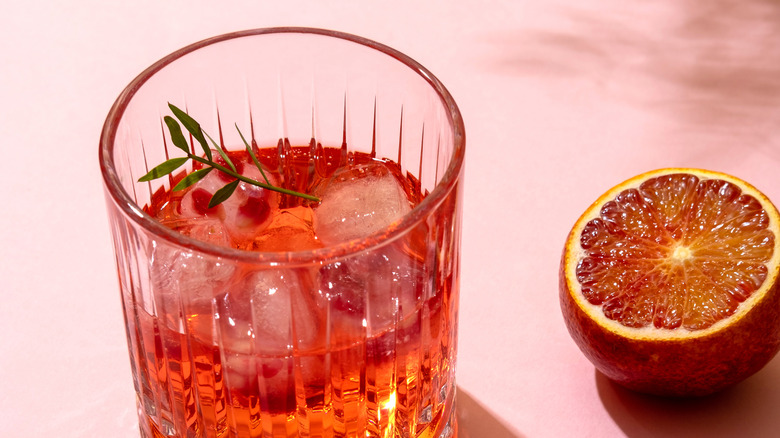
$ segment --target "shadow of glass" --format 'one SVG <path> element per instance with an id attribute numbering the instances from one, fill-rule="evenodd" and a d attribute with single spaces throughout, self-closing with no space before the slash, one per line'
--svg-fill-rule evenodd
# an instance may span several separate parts
<path id="1" fill-rule="evenodd" d="M 759 372 L 736 386 L 707 397 L 684 399 L 658 397 L 633 392 L 611 381 L 597 371 L 595 376 L 598 393 L 607 412 L 627 437 L 636 438 L 654 437 L 683 438 L 694 436 L 704 436 L 712 438 L 777 436 L 777 432 L 780 428 L 780 418 L 777 414 L 777 407 L 780 403 L 780 356 Z"/>
<path id="2" fill-rule="evenodd" d="M 486 408 L 460 387 L 458 387 L 457 400 L 458 438 L 524 438 L 523 435 L 513 431 Z"/>

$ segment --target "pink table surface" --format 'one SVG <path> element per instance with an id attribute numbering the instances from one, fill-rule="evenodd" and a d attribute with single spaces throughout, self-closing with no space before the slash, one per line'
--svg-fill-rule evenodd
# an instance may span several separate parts
<path id="1" fill-rule="evenodd" d="M 138 437 L 137 420 L 112 251 L 97 159 L 97 145 L 104 117 L 117 95 L 136 74 L 167 53 L 208 36 L 246 28 L 289 25 L 321 27 L 346 31 L 388 44 L 417 59 L 444 82 L 460 105 L 468 129 L 458 373 L 462 437 L 751 437 L 776 436 L 780 425 L 780 357 L 739 386 L 703 400 L 671 401 L 631 393 L 605 380 L 580 353 L 565 329 L 558 302 L 558 264 L 564 237 L 579 214 L 607 188 L 635 174 L 664 166 L 708 167 L 748 179 L 771 198 L 780 199 L 780 3 L 768 0 L 667 0 L 658 2 L 506 0 L 358 2 L 173 1 L 4 2 L 0 10 L 0 114 L 2 213 L 0 217 L 0 423 L 3 437 Z"/>

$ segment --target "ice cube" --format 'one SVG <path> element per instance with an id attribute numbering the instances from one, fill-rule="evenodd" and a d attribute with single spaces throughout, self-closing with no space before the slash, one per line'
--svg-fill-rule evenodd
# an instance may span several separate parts
<path id="1" fill-rule="evenodd" d="M 298 206 L 283 210 L 276 214 L 271 223 L 262 234 L 254 239 L 251 246 L 243 249 L 267 252 L 301 251 L 321 248 L 322 244 L 317 240 L 312 227 L 312 212 L 308 207 Z"/>
<path id="2" fill-rule="evenodd" d="M 240 281 L 230 287 L 229 291 L 217 299 L 217 306 L 219 314 L 219 325 L 225 349 L 235 353 L 254 354 L 279 357 L 288 354 L 293 350 L 314 348 L 321 334 L 323 321 L 312 298 L 306 295 L 312 292 L 310 288 L 304 288 L 304 284 L 311 281 L 301 277 L 309 275 L 306 271 L 289 269 L 252 270 Z"/>
<path id="3" fill-rule="evenodd" d="M 208 256 L 171 246 L 164 242 L 155 242 L 149 257 L 151 296 L 155 297 L 156 315 L 165 316 L 171 329 L 182 332 L 187 315 L 211 313 L 211 303 L 214 298 L 223 293 L 231 282 L 236 269 L 233 265 L 215 257 Z"/>
<path id="4" fill-rule="evenodd" d="M 204 217 L 174 218 L 160 221 L 162 224 L 189 237 L 202 241 L 222 246 L 230 246 L 230 238 L 223 224 L 220 220 L 206 216 Z"/>
<path id="5" fill-rule="evenodd" d="M 279 198 L 278 193 L 244 182 L 239 183 L 232 196 L 215 207 L 209 208 L 208 205 L 213 195 L 220 189 L 236 179 L 217 170 L 213 170 L 205 177 L 189 189 L 182 198 L 180 210 L 181 216 L 187 218 L 209 218 L 221 221 L 234 246 L 243 247 L 247 241 L 258 235 L 271 223 L 274 212 L 278 210 Z M 254 164 L 234 155 L 231 159 L 235 166 L 238 173 L 260 182 L 265 182 L 263 176 Z M 225 165 L 218 153 L 214 151 L 215 160 Z M 266 172 L 272 185 L 278 185 L 276 181 Z"/>
<path id="6" fill-rule="evenodd" d="M 425 265 L 415 257 L 405 251 L 400 243 L 387 245 L 323 266 L 320 270 L 319 283 L 320 293 L 329 298 L 333 311 L 339 315 L 332 318 L 334 322 L 341 324 L 353 323 L 368 327 L 371 332 L 381 331 L 417 311 L 421 304 L 427 277 Z"/>
<path id="7" fill-rule="evenodd" d="M 290 387 L 292 380 L 293 355 L 304 355 L 324 346 L 325 320 L 318 306 L 312 293 L 310 274 L 305 270 L 282 269 L 278 270 L 257 270 L 248 273 L 227 292 L 215 300 L 218 311 L 217 329 L 220 335 L 217 341 L 221 347 L 228 380 L 231 387 L 260 389 L 264 393 L 263 397 L 282 400 L 294 392 Z M 304 379 L 323 382 L 323 366 L 303 369 Z"/>
<path id="8" fill-rule="evenodd" d="M 376 162 L 342 170 L 316 187 L 314 191 L 315 195 L 321 198 L 321 202 L 315 210 L 313 223 L 315 233 L 324 246 L 328 246 L 351 240 L 365 237 L 384 229 L 400 219 L 411 210 L 411 205 L 400 183 L 383 163 Z"/>
<path id="9" fill-rule="evenodd" d="M 240 182 L 232 197 L 225 201 L 226 215 L 224 221 L 227 231 L 236 242 L 245 242 L 258 236 L 272 221 L 275 214 L 279 208 L 279 193 L 248 183 Z M 247 163 L 244 167 L 243 175 L 260 182 L 265 182 L 263 176 L 254 164 Z M 266 173 L 272 186 L 278 186 L 278 182 Z"/>

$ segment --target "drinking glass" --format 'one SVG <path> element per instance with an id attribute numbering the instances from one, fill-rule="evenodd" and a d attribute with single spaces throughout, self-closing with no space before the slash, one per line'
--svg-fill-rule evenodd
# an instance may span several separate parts
<path id="1" fill-rule="evenodd" d="M 142 437 L 292 437 L 301 436 L 456 437 L 455 381 L 462 191 L 465 139 L 462 118 L 450 93 L 428 70 L 404 54 L 368 39 L 333 31 L 304 28 L 273 28 L 235 32 L 198 42 L 164 57 L 136 77 L 119 96 L 107 116 L 100 141 L 99 159 L 105 187 Z M 234 249 L 187 236 L 168 228 L 148 214 L 148 206 L 172 186 L 173 176 L 148 182 L 137 181 L 154 166 L 181 153 L 172 143 L 162 118 L 169 113 L 168 102 L 196 117 L 204 129 L 231 151 L 245 148 L 233 125 L 241 126 L 253 148 L 275 147 L 285 184 L 302 176 L 284 171 L 292 159 L 305 161 L 313 174 L 334 164 L 347 164 L 356 152 L 396 162 L 422 201 L 396 222 L 371 235 L 310 250 L 263 252 Z M 325 157 L 321 152 L 330 146 L 339 152 Z M 193 171 L 191 160 L 182 171 Z M 193 154 L 198 145 L 190 138 Z"/>

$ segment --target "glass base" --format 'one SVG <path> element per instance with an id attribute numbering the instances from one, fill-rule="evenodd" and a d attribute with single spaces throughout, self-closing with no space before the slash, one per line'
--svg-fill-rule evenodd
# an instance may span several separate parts
<path id="1" fill-rule="evenodd" d="M 140 403 L 138 408 L 140 435 L 143 438 L 172 438 L 176 437 L 175 431 L 171 428 L 169 434 L 164 433 L 160 430 L 155 422 L 145 414 Z M 454 405 L 451 409 L 450 417 L 442 430 L 436 438 L 458 438 L 458 432 L 457 411 Z M 195 437 L 185 437 L 188 438 L 197 438 Z"/>

